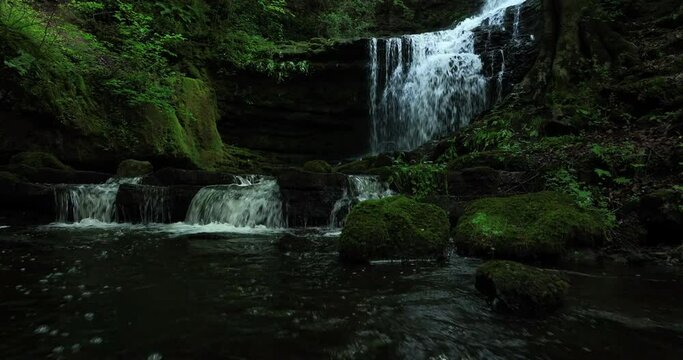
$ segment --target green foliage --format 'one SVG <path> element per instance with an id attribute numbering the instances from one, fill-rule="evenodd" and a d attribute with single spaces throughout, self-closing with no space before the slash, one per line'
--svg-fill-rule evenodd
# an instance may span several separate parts
<path id="1" fill-rule="evenodd" d="M 271 77 L 276 79 L 279 83 L 283 81 L 295 74 L 307 74 L 309 70 L 309 63 L 306 61 L 276 61 L 272 59 L 260 61 L 255 64 L 255 70 L 268 74 Z"/>
<path id="2" fill-rule="evenodd" d="M 329 11 L 325 12 L 320 15 L 320 23 L 324 26 L 324 30 L 319 34 L 335 38 L 352 37 L 364 35 L 373 26 L 378 5 L 383 1 L 380 0 L 344 0 L 340 1 L 336 1 Z"/>
<path id="3" fill-rule="evenodd" d="M 601 193 L 599 188 L 589 186 L 578 181 L 575 169 L 560 168 L 545 175 L 546 187 L 551 190 L 569 194 L 574 200 L 577 205 L 584 209 L 596 209 L 601 215 L 602 222 L 605 228 L 611 228 L 616 226 L 616 214 L 608 207 L 609 201 Z M 600 169 L 596 169 L 597 175 L 612 178 L 611 173 Z M 619 180 L 623 182 L 628 180 Z"/>
<path id="4" fill-rule="evenodd" d="M 176 55 L 169 48 L 185 39 L 182 35 L 156 32 L 152 27 L 153 17 L 138 11 L 133 4 L 118 0 L 113 16 L 117 23 L 118 41 L 114 46 L 119 55 L 119 60 L 113 70 L 111 78 L 104 83 L 112 93 L 121 96 L 132 106 L 149 104 L 168 111 L 171 107 L 170 102 L 177 73 L 171 69 L 167 59 Z"/>
<path id="5" fill-rule="evenodd" d="M 468 148 L 478 151 L 497 150 L 495 149 L 508 150 L 513 150 L 517 145 L 514 141 L 514 133 L 511 127 L 511 123 L 505 117 L 492 116 L 487 123 L 474 126 L 469 136 L 465 139 L 465 143 Z"/>
<path id="6" fill-rule="evenodd" d="M 419 199 L 423 199 L 440 191 L 446 188 L 446 165 L 442 164 L 436 164 L 424 163 L 412 165 L 400 163 L 392 167 L 392 173 L 388 180 L 401 193 L 410 194 Z"/>
<path id="7" fill-rule="evenodd" d="M 99 125 L 92 115 L 97 113 L 91 91 L 87 84 L 87 78 L 103 69 L 94 62 L 101 54 L 103 48 L 96 40 L 74 27 L 57 21 L 54 13 L 44 14 L 33 9 L 25 0 L 1 0 L 0 5 L 0 52 L 2 59 L 0 74 L 3 79 L 3 87 L 12 89 L 18 92 L 12 106 L 20 109 L 52 113 L 64 123 L 76 124 L 82 130 L 90 132 L 97 131 Z"/>
<path id="8" fill-rule="evenodd" d="M 600 145 L 602 144 L 591 144 L 591 152 L 595 158 L 608 169 L 601 172 L 604 177 L 611 177 L 618 174 L 629 174 L 642 172 L 646 166 L 646 153 L 642 148 L 638 148 L 634 143 L 628 142 L 621 142 L 623 143 Z M 596 169 L 597 172 L 601 169 Z"/>

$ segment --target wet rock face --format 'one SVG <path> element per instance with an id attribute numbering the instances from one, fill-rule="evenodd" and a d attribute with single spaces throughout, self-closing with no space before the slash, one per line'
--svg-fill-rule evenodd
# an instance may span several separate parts
<path id="1" fill-rule="evenodd" d="M 543 19 L 541 9 L 541 0 L 529 0 L 518 7 L 512 7 L 507 11 L 504 28 L 491 27 L 483 26 L 476 30 L 475 50 L 482 60 L 484 72 L 489 79 L 489 98 L 491 105 L 506 95 L 510 93 L 515 84 L 521 82 L 533 65 L 539 53 L 539 42 L 542 38 Z"/>
<path id="2" fill-rule="evenodd" d="M 121 222 L 134 223 L 173 223 L 185 221 L 187 213 L 193 198 L 198 193 L 201 188 L 200 186 L 185 185 L 177 185 L 166 187 L 162 187 L 146 185 L 128 184 L 122 184 L 119 188 L 116 199 L 117 217 Z"/>
<path id="3" fill-rule="evenodd" d="M 281 81 L 262 74 L 242 72 L 220 79 L 217 91 L 222 115 L 219 125 L 220 132 L 228 142 L 253 149 L 266 151 L 300 161 L 319 159 L 326 160 L 337 160 L 365 154 L 369 151 L 371 124 L 369 104 L 370 49 L 367 38 L 325 46 L 323 50 L 288 56 L 284 60 L 307 61 L 310 65 L 308 73 L 295 75 Z M 514 84 L 521 81 L 533 64 L 538 52 L 539 30 L 542 24 L 539 0 L 530 0 L 521 6 L 519 16 L 513 7 L 506 14 L 505 29 L 482 27 L 476 30 L 476 49 L 484 64 L 485 74 L 490 80 L 489 93 L 490 105 L 509 92 Z M 515 32 L 515 20 L 519 18 L 519 25 Z M 500 77 L 503 87 L 498 86 Z"/>
<path id="4" fill-rule="evenodd" d="M 645 227 L 647 231 L 647 241 L 648 245 L 657 245 L 661 244 L 676 245 L 681 245 L 682 241 L 681 232 L 683 228 L 683 192 L 665 189 L 653 192 L 642 197 L 637 208 L 637 212 L 641 222 Z"/>
<path id="5" fill-rule="evenodd" d="M 174 168 L 164 168 L 148 176 L 143 179 L 143 184 L 161 186 L 183 185 L 198 186 L 205 186 L 227 184 L 234 184 L 235 176 L 231 174 L 205 171 L 199 170 L 189 170 Z"/>
<path id="6" fill-rule="evenodd" d="M 107 173 L 84 171 L 78 171 L 70 169 L 65 170 L 42 167 L 34 167 L 23 165 L 9 165 L 2 168 L 10 172 L 20 176 L 28 181 L 36 183 L 57 184 L 93 184 L 106 182 L 112 175 Z"/>
<path id="7" fill-rule="evenodd" d="M 50 187 L 45 185 L 26 182 L 25 179 L 14 174 L 4 171 L 0 171 L 0 216 L 21 222 L 39 222 L 46 223 L 54 220 L 53 211 L 53 200 L 54 196 Z"/>
<path id="8" fill-rule="evenodd" d="M 222 117 L 219 123 L 219 131 L 228 142 L 252 149 L 268 151 L 296 160 L 336 160 L 365 153 L 369 145 L 368 98 L 366 67 L 368 59 L 367 40 L 359 40 L 326 47 L 323 51 L 296 55 L 287 60 L 309 62 L 309 71 L 305 74 L 296 74 L 281 81 L 273 77 L 258 73 L 242 72 L 220 80 L 217 91 Z"/>
<path id="9" fill-rule="evenodd" d="M 132 177 L 143 176 L 152 173 L 154 169 L 152 164 L 147 161 L 141 161 L 130 159 L 121 162 L 118 167 L 117 172 L 117 176 L 128 177 Z"/>
<path id="10" fill-rule="evenodd" d="M 348 181 L 345 175 L 336 173 L 325 174 L 304 172 L 295 170 L 290 170 L 277 175 L 279 185 L 283 203 L 284 215 L 289 227 L 306 227 L 325 226 L 329 224 L 331 214 L 335 204 L 343 195 L 344 191 L 348 186 Z"/>

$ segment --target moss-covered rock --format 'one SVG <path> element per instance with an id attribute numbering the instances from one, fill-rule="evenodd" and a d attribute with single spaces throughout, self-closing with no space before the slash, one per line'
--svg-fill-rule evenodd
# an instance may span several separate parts
<path id="1" fill-rule="evenodd" d="M 560 308 L 569 289 L 569 283 L 564 277 L 536 268 L 509 261 L 490 261 L 480 266 L 476 273 L 475 287 L 486 296 L 497 311 L 508 312 L 529 316 L 538 316 L 547 314 Z"/>
<path id="2" fill-rule="evenodd" d="M 339 252 L 343 260 L 351 262 L 362 263 L 372 260 L 387 259 L 438 258 L 442 257 L 449 240 L 449 225 L 447 213 L 435 205 L 420 203 L 406 197 L 399 196 L 375 200 L 370 200 L 356 205 L 348 216 L 339 243 Z"/>
<path id="3" fill-rule="evenodd" d="M 70 168 L 61 162 L 58 158 L 51 154 L 43 152 L 25 152 L 14 155 L 10 160 L 10 164 L 17 165 L 23 165 L 35 168 L 47 168 L 61 170 L 70 170 Z"/>
<path id="4" fill-rule="evenodd" d="M 333 169 L 332 170 L 332 166 L 328 163 L 322 160 L 312 160 L 314 161 L 309 161 L 304 164 L 303 169 L 306 171 L 316 173 L 331 173 Z"/>
<path id="5" fill-rule="evenodd" d="M 338 172 L 349 174 L 367 174 L 372 172 L 377 169 L 382 168 L 390 167 L 394 164 L 394 160 L 391 156 L 384 154 L 380 155 L 367 157 L 360 160 L 353 161 L 339 166 L 335 169 Z"/>
<path id="6" fill-rule="evenodd" d="M 142 108 L 140 123 L 136 128 L 136 136 L 143 147 L 139 152 L 157 156 L 171 157 L 198 167 L 211 169 L 223 158 L 223 144 L 217 129 L 216 124 L 218 113 L 215 96 L 209 86 L 200 79 L 181 78 L 178 82 L 174 100 L 174 109 L 162 109 L 150 105 Z"/>
<path id="7" fill-rule="evenodd" d="M 580 208 L 569 195 L 553 192 L 536 193 L 500 198 L 486 198 L 474 201 L 468 205 L 455 230 L 455 239 L 458 250 L 468 255 L 523 260 L 553 260 L 562 255 L 568 246 L 593 246 L 601 241 L 608 226 L 602 214 L 595 210 Z"/>
<path id="8" fill-rule="evenodd" d="M 118 167 L 117 171 L 117 175 L 123 177 L 134 177 L 143 176 L 152 173 L 154 169 L 153 165 L 147 161 L 142 161 L 130 159 L 121 162 Z"/>
<path id="9" fill-rule="evenodd" d="M 483 152 L 476 152 L 460 156 L 448 163 L 448 170 L 459 170 L 467 168 L 482 167 L 488 167 L 499 170 L 516 171 L 521 171 L 528 170 L 530 166 L 527 160 L 518 154 L 508 151 L 487 151 Z"/>
<path id="10" fill-rule="evenodd" d="M 6 171 L 0 171 L 0 183 L 3 184 L 9 184 L 18 183 L 22 181 L 23 181 L 23 179 L 17 175 L 13 173 Z"/>

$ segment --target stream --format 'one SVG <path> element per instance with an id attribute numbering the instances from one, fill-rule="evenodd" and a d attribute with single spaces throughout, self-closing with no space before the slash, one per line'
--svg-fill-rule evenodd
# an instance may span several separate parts
<path id="1" fill-rule="evenodd" d="M 473 274 L 480 261 L 452 255 L 445 264 L 428 263 L 378 264 L 362 267 L 345 266 L 338 261 L 335 245 L 336 238 L 317 229 L 296 231 L 314 239 L 316 245 L 307 253 L 281 253 L 275 244 L 282 231 L 263 228 L 240 229 L 216 225 L 203 226 L 180 224 L 139 226 L 118 224 L 83 223 L 72 225 L 0 228 L 0 352 L 5 359 L 33 358 L 164 359 L 193 358 L 363 359 L 382 358 L 413 359 L 506 359 L 645 358 L 672 359 L 683 357 L 683 308 L 679 302 L 683 289 L 683 274 L 679 269 L 663 267 L 572 268 L 568 273 L 573 284 L 566 308 L 548 319 L 525 319 L 495 314 L 473 287 Z"/>

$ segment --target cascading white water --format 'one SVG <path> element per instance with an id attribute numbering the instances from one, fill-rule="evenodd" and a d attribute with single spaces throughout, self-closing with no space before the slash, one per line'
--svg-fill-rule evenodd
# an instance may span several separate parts
<path id="1" fill-rule="evenodd" d="M 352 175 L 348 177 L 348 189 L 344 191 L 343 196 L 335 203 L 330 216 L 330 227 L 335 228 L 341 226 L 343 221 L 353 205 L 360 202 L 373 199 L 378 199 L 394 195 L 386 184 L 380 181 L 379 177 L 375 176 L 368 176 Z"/>
<path id="2" fill-rule="evenodd" d="M 162 223 L 170 222 L 171 218 L 171 205 L 169 201 L 170 196 L 169 192 L 169 188 L 165 187 L 143 185 L 141 188 L 143 195 L 143 200 L 139 205 L 140 220 L 141 220 L 143 224 Z"/>
<path id="3" fill-rule="evenodd" d="M 468 124 L 471 119 L 489 106 L 487 95 L 487 80 L 483 73 L 481 57 L 475 53 L 475 29 L 481 25 L 504 26 L 506 9 L 522 4 L 527 0 L 486 0 L 480 13 L 459 23 L 453 29 L 386 39 L 372 39 L 369 46 L 371 63 L 370 76 L 370 115 L 372 119 L 372 152 L 377 153 L 401 150 L 411 150 L 442 134 Z M 516 16 L 514 31 L 518 32 L 519 22 Z"/>
<path id="4" fill-rule="evenodd" d="M 191 203 L 186 219 L 186 223 L 197 225 L 218 224 L 224 224 L 239 227 L 249 227 L 264 226 L 270 228 L 281 228 L 285 226 L 282 210 L 282 204 L 278 185 L 276 180 L 272 178 L 255 176 L 242 177 L 238 176 L 236 184 L 205 187 L 196 194 Z"/>
<path id="5" fill-rule="evenodd" d="M 95 220 L 106 223 L 110 223 L 116 221 L 116 213 L 115 202 L 120 184 L 136 184 L 140 182 L 142 178 L 112 178 L 103 184 L 71 185 L 58 185 L 53 188 L 54 192 L 57 217 L 56 221 L 62 223 L 66 223 L 71 221 L 76 223 L 86 220 Z"/>

